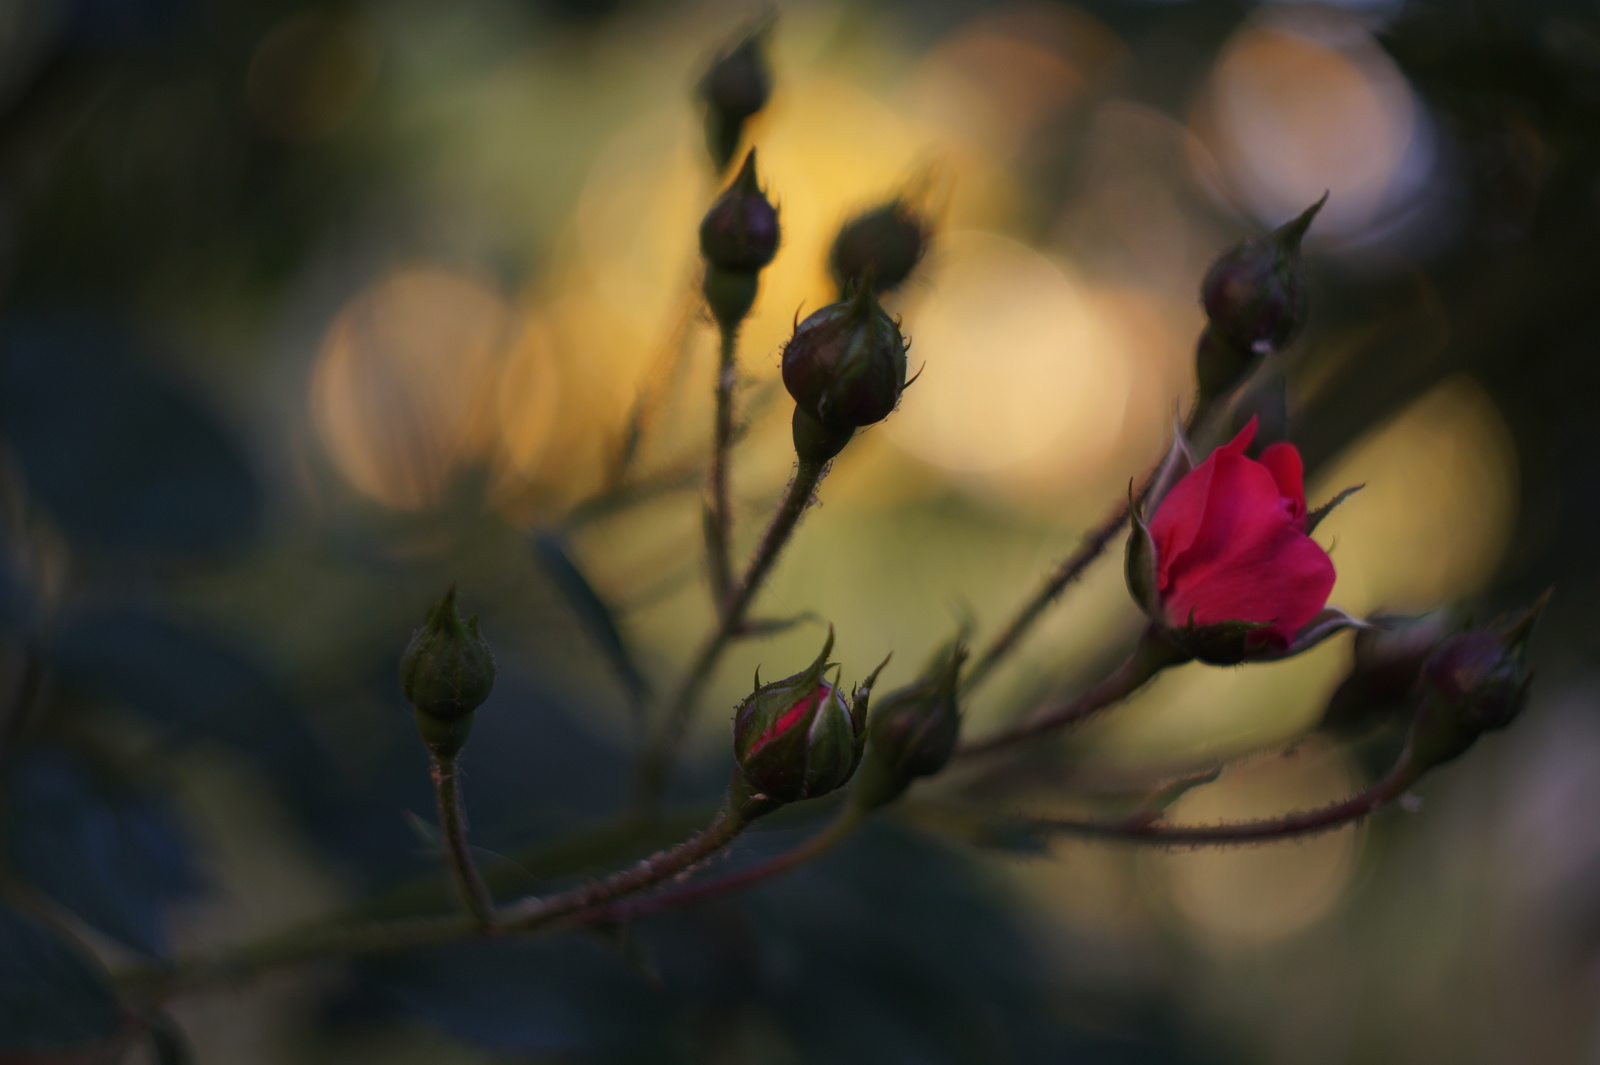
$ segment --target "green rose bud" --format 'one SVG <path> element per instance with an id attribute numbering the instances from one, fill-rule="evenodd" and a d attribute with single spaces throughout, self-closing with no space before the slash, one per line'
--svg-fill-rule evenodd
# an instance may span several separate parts
<path id="1" fill-rule="evenodd" d="M 400 679 L 405 696 L 413 705 L 423 738 L 440 758 L 452 758 L 466 740 L 473 711 L 488 698 L 497 673 L 492 650 L 478 632 L 476 615 L 464 623 L 456 610 L 456 588 L 453 584 L 445 596 L 429 610 L 423 625 L 415 631 L 400 660 Z"/>

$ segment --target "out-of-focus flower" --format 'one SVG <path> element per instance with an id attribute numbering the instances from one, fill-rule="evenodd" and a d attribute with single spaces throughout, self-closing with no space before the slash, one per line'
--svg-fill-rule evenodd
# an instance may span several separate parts
<path id="1" fill-rule="evenodd" d="M 1302 461 L 1295 446 L 1281 442 L 1266 449 L 1258 461 L 1245 454 L 1257 431 L 1254 419 L 1236 436 L 1182 476 L 1158 502 L 1148 524 L 1137 514 L 1128 554 L 1128 580 L 1137 602 L 1173 642 L 1202 661 L 1222 664 L 1294 654 L 1352 622 L 1346 615 L 1323 609 L 1336 577 L 1329 555 L 1308 535 Z"/>

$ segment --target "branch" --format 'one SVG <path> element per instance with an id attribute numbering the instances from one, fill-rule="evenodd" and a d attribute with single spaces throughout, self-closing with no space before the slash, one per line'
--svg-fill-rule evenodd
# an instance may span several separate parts
<path id="1" fill-rule="evenodd" d="M 488 930 L 494 925 L 493 902 L 484 880 L 472 857 L 466 838 L 466 818 L 460 794 L 458 763 L 456 758 L 442 759 L 435 757 L 433 761 L 432 777 L 436 792 L 441 827 L 446 841 L 446 856 L 465 907 L 479 929 Z"/>
<path id="2" fill-rule="evenodd" d="M 1361 820 L 1399 798 L 1420 776 L 1407 750 L 1384 777 L 1352 796 L 1317 809 L 1287 813 L 1273 818 L 1208 825 L 1167 824 L 1146 811 L 1111 822 L 1023 815 L 1001 815 L 994 820 L 1007 827 L 1041 835 L 1059 834 L 1095 839 L 1109 839 L 1172 846 L 1199 846 L 1273 842 L 1330 831 Z M 929 811 L 961 817 L 990 817 L 970 810 L 924 807 Z"/>
<path id="3" fill-rule="evenodd" d="M 709 877 L 688 885 L 622 901 L 583 912 L 574 919 L 576 923 L 591 925 L 619 924 L 636 919 L 700 904 L 731 894 L 772 878 L 815 859 L 833 849 L 853 832 L 864 817 L 864 810 L 849 803 L 825 829 L 793 849 L 741 870 L 718 877 Z"/>
<path id="4" fill-rule="evenodd" d="M 994 751 L 1079 723 L 1127 698 L 1156 676 L 1161 670 L 1186 660 L 1186 656 L 1169 644 L 1152 628 L 1147 628 L 1131 653 L 1113 672 L 1087 691 L 1062 703 L 1039 711 L 1020 722 L 964 744 L 955 751 L 955 757 L 969 757 Z"/>
<path id="5" fill-rule="evenodd" d="M 744 576 L 721 615 L 717 628 L 702 648 L 667 707 L 662 726 L 642 757 L 635 783 L 635 804 L 643 809 L 649 810 L 658 804 L 699 697 L 729 643 L 741 632 L 749 607 L 811 501 L 816 489 L 826 472 L 829 464 L 802 462 L 749 563 Z"/>
<path id="6" fill-rule="evenodd" d="M 705 529 L 710 577 L 715 606 L 719 615 L 727 610 L 733 583 L 730 549 L 732 517 L 729 501 L 728 469 L 733 431 L 733 393 L 737 378 L 736 353 L 737 327 L 721 329 L 720 355 L 715 390 L 715 425 L 709 472 L 710 500 Z"/>

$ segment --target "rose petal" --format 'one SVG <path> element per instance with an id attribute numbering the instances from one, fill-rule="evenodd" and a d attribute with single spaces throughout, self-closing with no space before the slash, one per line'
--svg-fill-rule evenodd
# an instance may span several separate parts
<path id="1" fill-rule="evenodd" d="M 1262 452 L 1259 462 L 1268 469 L 1277 485 L 1281 495 L 1288 503 L 1290 512 L 1302 530 L 1307 512 L 1303 482 L 1303 461 L 1296 447 L 1291 444 L 1280 442 L 1270 446 Z"/>
<path id="2" fill-rule="evenodd" d="M 1234 620 L 1270 624 L 1267 635 L 1286 642 L 1324 607 L 1337 576 L 1331 559 L 1316 542 L 1285 523 L 1279 534 L 1247 551 L 1233 553 L 1202 568 L 1179 572 L 1163 601 L 1169 620 L 1183 625 L 1191 616 L 1197 626 Z"/>
<path id="3" fill-rule="evenodd" d="M 1194 469 L 1184 476 L 1159 503 L 1148 524 L 1158 563 L 1157 586 L 1163 589 L 1168 582 L 1171 567 L 1176 559 L 1189 550 L 1202 526 L 1211 494 L 1213 478 L 1219 463 L 1241 455 L 1253 439 L 1258 419 L 1253 419 L 1228 443 L 1216 449 Z"/>

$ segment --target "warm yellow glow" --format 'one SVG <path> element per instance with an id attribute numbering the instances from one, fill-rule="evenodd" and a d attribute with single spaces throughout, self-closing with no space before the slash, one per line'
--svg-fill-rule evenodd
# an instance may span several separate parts
<path id="1" fill-rule="evenodd" d="M 1225 186 L 1263 219 L 1291 217 L 1329 189 L 1331 199 L 1317 222 L 1320 233 L 1359 230 L 1390 202 L 1418 126 L 1417 106 L 1402 73 L 1359 25 L 1333 12 L 1318 13 L 1316 22 L 1259 24 L 1241 31 L 1219 56 L 1206 97 L 1196 116 L 1196 130 L 1214 153 Z"/>
<path id="2" fill-rule="evenodd" d="M 477 453 L 484 439 L 483 405 L 509 321 L 505 303 L 489 286 L 473 278 L 428 267 L 394 272 L 352 299 L 329 326 L 313 371 L 311 405 L 314 424 L 335 467 L 355 487 L 377 501 L 396 508 L 419 508 L 438 500 L 458 464 Z"/>
<path id="3" fill-rule="evenodd" d="M 1278 942 L 1310 926 L 1336 906 L 1354 871 L 1360 847 L 1359 831 L 1348 828 L 1302 840 L 1261 846 L 1145 854 L 1144 864 L 1153 886 L 1167 898 L 1189 932 L 1204 945 L 1219 950 L 1246 949 Z M 1350 769 L 1335 752 L 1307 749 L 1235 769 L 1213 784 L 1190 792 L 1169 813 L 1175 823 L 1210 823 L 1266 817 L 1293 810 L 1314 808 L 1344 797 L 1358 786 Z"/>
<path id="4" fill-rule="evenodd" d="M 912 365 L 926 367 L 885 429 L 896 442 L 924 460 L 957 471 L 988 472 L 1033 459 L 1047 450 L 1087 466 L 1096 463 L 1119 435 L 1132 383 L 1126 352 L 1065 272 L 1043 255 L 1016 242 L 987 233 L 952 233 L 945 241 L 946 264 L 935 289 L 916 310 Z"/>
<path id="5" fill-rule="evenodd" d="M 1517 504 L 1515 443 L 1493 400 L 1475 381 L 1463 375 L 1443 382 L 1351 448 L 1313 484 L 1312 498 L 1323 498 L 1353 483 L 1367 486 L 1325 521 L 1318 538 L 1330 546 L 1340 574 L 1333 598 L 1353 610 L 1419 610 L 1476 592 L 1488 580 L 1509 542 Z"/>

